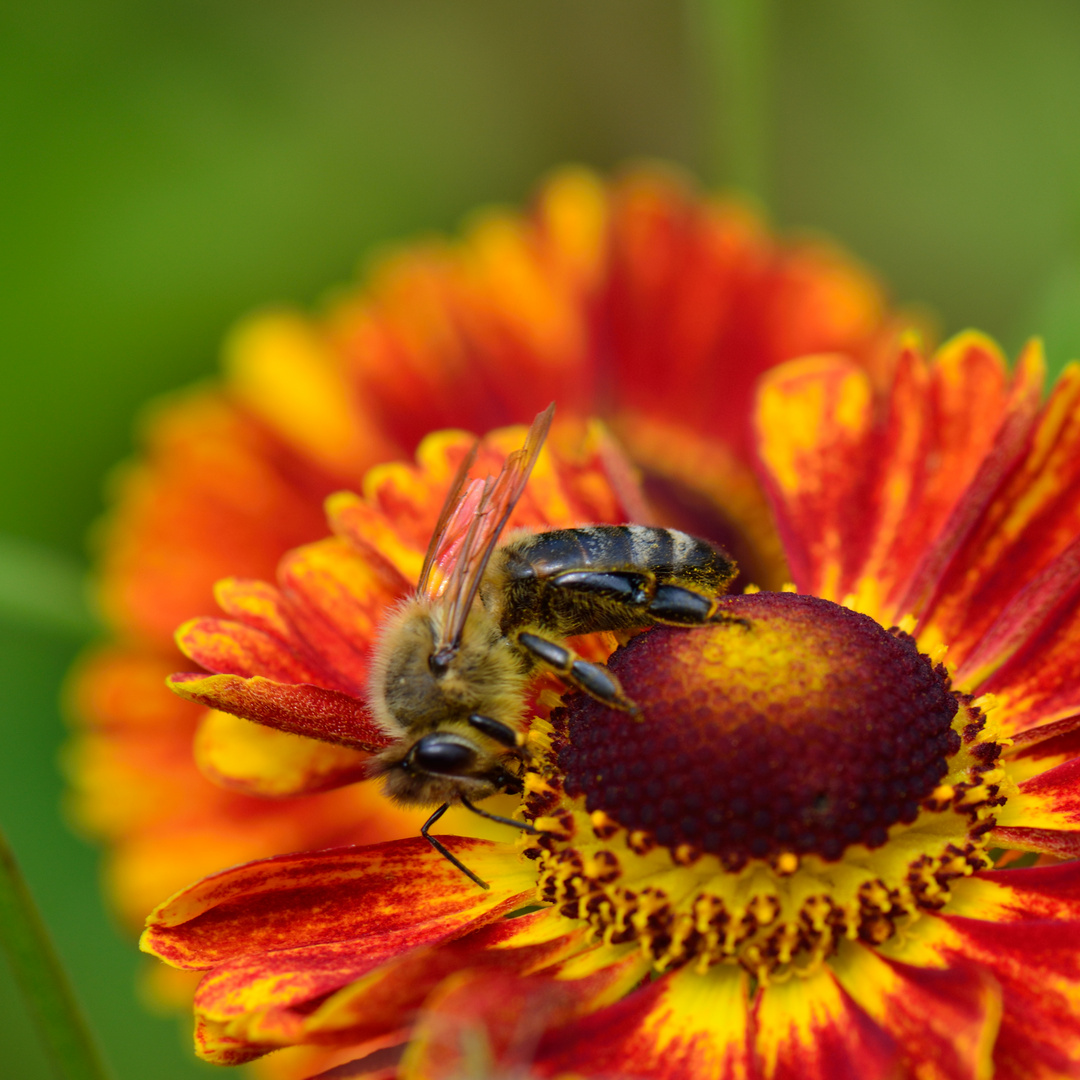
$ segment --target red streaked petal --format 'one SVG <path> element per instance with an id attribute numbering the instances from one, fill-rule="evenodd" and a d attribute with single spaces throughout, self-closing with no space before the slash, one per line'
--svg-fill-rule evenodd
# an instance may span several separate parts
<path id="1" fill-rule="evenodd" d="M 193 661 L 214 673 L 246 677 L 257 676 L 283 683 L 310 683 L 336 689 L 353 689 L 331 681 L 316 666 L 308 664 L 282 641 L 262 631 L 237 622 L 210 617 L 203 617 L 188 621 L 177 630 L 176 641 L 182 652 Z"/>
<path id="2" fill-rule="evenodd" d="M 1002 707 L 1002 716 L 1007 718 L 1009 733 L 1070 718 L 1080 711 L 1080 684 L 1074 675 L 1080 665 L 1080 614 L 1077 603 L 1077 590 L 1075 585 L 1065 591 L 1063 603 L 1054 605 L 1045 622 L 1033 629 L 1021 648 L 978 689 L 995 693 Z"/>
<path id="3" fill-rule="evenodd" d="M 581 1007 L 601 995 L 618 996 L 640 977 L 643 966 L 639 958 L 628 957 L 612 962 L 610 949 L 593 948 L 605 964 L 580 953 L 587 931 L 548 910 L 518 919 L 500 919 L 458 939 L 432 947 L 421 947 L 384 963 L 373 964 L 348 953 L 349 944 L 336 957 L 331 949 L 297 950 L 286 966 L 255 960 L 257 983 L 245 983 L 236 967 L 229 968 L 229 980 L 219 980 L 215 972 L 207 976 L 195 1003 L 203 1015 L 222 1025 L 231 1037 L 241 1037 L 253 1047 L 266 1047 L 305 1042 L 352 1045 L 401 1039 L 415 1020 L 425 998 L 445 980 L 468 969 L 479 983 L 491 977 L 509 976 L 514 985 L 530 972 L 542 968 L 548 981 L 554 973 L 577 979 L 572 999 Z M 333 994 L 312 1013 L 307 1003 Z M 270 995 L 269 1007 L 259 1008 Z"/>
<path id="4" fill-rule="evenodd" d="M 197 673 L 179 673 L 167 679 L 170 689 L 188 700 L 280 730 L 370 752 L 384 748 L 392 741 L 374 722 L 366 705 L 351 695 L 309 684 L 286 684 L 259 677 L 246 679 L 235 675 L 204 675 Z"/>
<path id="5" fill-rule="evenodd" d="M 356 848 L 350 847 L 266 859 L 212 875 L 178 893 L 150 914 L 141 948 L 178 967 L 211 968 L 246 954 L 348 941 L 358 950 L 387 958 L 412 948 L 453 937 L 518 905 L 534 891 L 534 878 L 507 847 L 482 840 L 450 838 L 452 850 L 492 886 L 482 891 L 420 838 Z"/>
<path id="6" fill-rule="evenodd" d="M 214 587 L 214 598 L 225 614 L 251 627 L 284 641 L 290 641 L 291 629 L 288 616 L 279 590 L 269 583 L 254 579 L 232 577 L 219 580 Z"/>
<path id="7" fill-rule="evenodd" d="M 993 841 L 1004 846 L 1045 852 L 1068 858 L 1080 852 L 1080 758 L 1074 758 L 1020 783 L 1018 794 L 1010 798 L 997 814 L 997 824 L 991 835 Z"/>
<path id="8" fill-rule="evenodd" d="M 1006 402 L 1006 363 L 998 347 L 985 336 L 968 331 L 943 344 L 928 365 L 912 349 L 904 349 L 898 361 L 874 458 L 879 460 L 875 501 L 874 544 L 860 576 L 877 581 L 892 619 L 907 613 L 896 609 L 896 603 L 924 552 L 935 540 L 992 445 Z M 870 459 L 863 468 L 878 464 Z"/>
<path id="9" fill-rule="evenodd" d="M 995 1080 L 1048 1080 L 1080 1074 L 1080 1025 L 1076 1022 L 1080 1009 L 1080 923 L 1045 919 L 1002 923 L 946 914 L 940 917 L 943 928 L 936 949 L 950 965 L 959 957 L 982 965 L 996 978 L 1003 991 L 1003 1015 L 995 1052 Z"/>
<path id="10" fill-rule="evenodd" d="M 243 1039 L 229 1034 L 226 1025 L 196 1017 L 194 1033 L 194 1046 L 197 1057 L 217 1065 L 230 1066 L 242 1065 L 257 1059 L 274 1047 L 255 1046 Z"/>
<path id="11" fill-rule="evenodd" d="M 867 1014 L 896 1041 L 899 1053 L 921 1080 L 989 1080 L 993 1073 L 992 1052 L 1001 1014 L 1000 988 L 987 972 L 970 964 L 955 963 L 944 969 L 922 967 L 889 959 L 860 944 L 848 944 L 829 962 L 841 985 Z"/>
<path id="12" fill-rule="evenodd" d="M 867 375 L 851 362 L 839 357 L 815 357 L 786 363 L 764 376 L 759 387 L 755 418 L 760 455 L 795 585 L 803 592 L 839 599 L 850 588 L 866 554 L 865 508 L 870 492 L 870 480 L 865 466 L 865 445 L 873 423 L 872 389 Z M 852 506 L 861 507 L 858 515 L 851 512 Z"/>
<path id="13" fill-rule="evenodd" d="M 502 970 L 467 970 L 450 978 L 427 1000 L 403 1063 L 402 1080 L 448 1080 L 452 1077 L 481 1075 L 476 1058 L 477 1046 L 483 1046 L 485 1058 L 499 1073 L 514 1073 L 530 1068 L 538 1075 L 564 1071 L 555 1059 L 550 1059 L 545 1048 L 550 1039 L 562 1044 L 569 1024 L 599 1008 L 606 1012 L 602 1006 L 622 998 L 648 969 L 637 949 L 616 950 L 600 945 L 580 958 L 585 961 L 576 972 L 574 961 L 547 974 L 517 978 Z M 598 1066 L 574 1054 L 574 1073 L 596 1075 Z M 634 1074 L 641 1075 L 639 1062 Z"/>
<path id="14" fill-rule="evenodd" d="M 801 590 L 839 600 L 849 593 L 884 608 L 882 617 L 895 620 L 928 597 L 972 528 L 978 524 L 996 485 L 1023 451 L 1023 441 L 1038 403 L 1038 354 L 1030 349 L 1006 397 L 1004 360 L 996 346 L 983 336 L 966 332 L 945 345 L 928 364 L 910 347 L 896 361 L 889 395 L 875 400 L 868 376 L 850 362 L 838 357 L 818 357 L 784 364 L 762 377 L 756 419 L 759 452 L 796 583 Z"/>
<path id="15" fill-rule="evenodd" d="M 279 565 L 278 576 L 284 596 L 288 599 L 294 631 L 321 663 L 332 671 L 342 687 L 356 689 L 364 687 L 367 681 L 371 643 L 386 612 L 402 595 L 400 578 L 386 568 L 382 560 L 368 560 L 357 555 L 343 540 L 332 538 L 288 552 Z"/>
<path id="16" fill-rule="evenodd" d="M 1000 486 L 1022 460 L 1039 407 L 1045 373 L 1045 361 L 1037 342 L 1025 349 L 1018 360 L 1007 404 L 993 444 L 932 546 L 927 551 L 910 579 L 906 592 L 899 602 L 898 610 L 919 612 L 925 619 L 936 604 L 963 605 L 969 600 L 967 588 L 946 589 L 943 584 L 946 571 L 956 572 L 958 554 L 966 547 L 969 552 L 974 548 L 973 537 L 982 533 L 994 515 Z M 950 642 L 958 640 L 960 630 L 945 637 Z M 935 622 L 943 611 L 939 609 L 934 615 Z"/>
<path id="17" fill-rule="evenodd" d="M 1000 827 L 988 834 L 990 839 L 999 846 L 1020 851 L 1033 851 L 1063 859 L 1073 859 L 1080 858 L 1080 831 L 1067 831 L 1051 829 L 1014 827 Z"/>
<path id="18" fill-rule="evenodd" d="M 1080 733 L 1080 714 L 1075 714 L 1059 720 L 1024 729 L 1011 735 L 1013 753 L 1011 755 L 1012 762 L 1029 756 L 1038 759 L 1068 752 L 1066 756 L 1071 756 L 1080 751 L 1080 747 L 1065 746 L 1065 738 L 1075 741 Z"/>
<path id="19" fill-rule="evenodd" d="M 304 1020 L 294 1008 L 338 990 L 396 956 L 400 945 L 392 938 L 379 938 L 369 935 L 357 940 L 334 941 L 298 948 L 279 948 L 233 959 L 208 972 L 201 981 L 194 998 L 195 1014 L 212 1025 L 230 1022 L 228 1033 L 253 1045 L 274 1046 L 300 1039 Z"/>
<path id="20" fill-rule="evenodd" d="M 786 982 L 770 984 L 760 992 L 753 1012 L 755 1032 L 754 1039 L 756 1054 L 762 1076 L 768 1080 L 892 1080 L 898 1070 L 900 1050 L 894 1038 L 873 1021 L 849 996 L 828 967 L 824 967 L 807 978 L 792 978 Z"/>
<path id="21" fill-rule="evenodd" d="M 960 676 L 971 687 L 1004 662 L 1027 652 L 1030 671 L 1034 649 L 1040 663 L 1045 653 L 1045 638 L 1069 637 L 1073 664 L 1077 655 L 1077 631 L 1057 627 L 1074 611 L 1080 571 L 1080 554 L 1075 547 L 1080 525 L 1080 366 L 1072 365 L 1060 377 L 1030 429 L 1015 462 L 1004 475 L 940 583 L 934 605 L 926 620 L 936 636 L 950 643 L 950 656 L 960 663 Z M 1055 717 L 1043 714 L 1034 721 L 1057 719 L 1066 714 L 1060 710 Z M 998 686 L 1010 682 L 1002 670 Z"/>
<path id="22" fill-rule="evenodd" d="M 369 558 L 379 558 L 399 576 L 402 594 L 416 585 L 422 565 L 426 544 L 422 538 L 424 531 L 430 531 L 435 519 L 431 509 L 440 506 L 441 501 L 415 508 L 413 515 L 417 521 L 390 517 L 376 504 L 352 492 L 338 492 L 326 499 L 326 511 L 329 524 L 334 533 Z M 447 486 L 452 479 L 453 473 L 444 480 Z M 406 470 L 407 466 L 398 464 L 397 469 Z"/>
<path id="23" fill-rule="evenodd" d="M 953 897 L 948 911 L 961 915 L 991 921 L 1010 922 L 1038 919 L 1054 919 L 1080 922 L 1080 861 L 1048 866 L 986 871 L 979 872 L 952 885 Z"/>
<path id="24" fill-rule="evenodd" d="M 1040 669 L 1035 673 L 1040 689 L 1049 689 L 1048 684 L 1061 682 L 1061 671 L 1044 670 L 1048 658 L 1043 637 L 1055 633 L 1047 623 L 1065 621 L 1074 664 L 1080 657 L 1080 627 L 1076 626 L 1075 614 L 1080 586 L 1080 538 L 1063 550 L 1007 604 L 956 672 L 956 682 L 985 690 L 991 688 L 984 682 L 994 670 L 1006 665 L 992 685 L 1008 688 L 1027 679 L 1014 680 L 1013 667 L 1031 667 L 1034 660 Z M 1070 695 L 1075 708 L 1080 708 L 1080 691 Z M 1025 648 L 1034 654 L 1025 659 L 1017 654 Z M 1056 709 L 1059 718 L 1068 707 L 1067 702 Z M 1020 663 L 1013 666 L 1007 662 L 1015 656 Z"/>
<path id="25" fill-rule="evenodd" d="M 521 976 L 555 963 L 585 948 L 588 927 L 562 919 L 549 909 L 517 918 L 500 920 L 439 947 L 412 950 L 339 991 L 304 1020 L 304 1033 L 317 1040 L 346 1038 L 357 1041 L 408 1026 L 427 995 L 447 977 L 466 968 L 504 970 Z"/>
<path id="26" fill-rule="evenodd" d="M 367 776 L 368 754 L 351 748 L 284 732 L 212 709 L 204 717 L 195 738 L 194 755 L 200 771 L 220 786 L 261 798 L 281 798 L 324 791 L 363 780 Z"/>
<path id="27" fill-rule="evenodd" d="M 708 1077 L 712 1080 L 744 1080 L 749 1076 L 747 976 L 740 968 L 718 966 L 701 975 L 686 968 L 652 981 L 616 1003 L 551 1032 L 543 1038 L 536 1055 L 535 1072 L 542 1076 L 640 1077 L 652 1080 L 682 1080 L 687 1077 Z"/>
<path id="28" fill-rule="evenodd" d="M 422 946 L 390 959 L 363 952 L 352 942 L 281 951 L 264 956 L 243 959 L 206 975 L 195 998 L 196 1011 L 206 1029 L 228 1035 L 230 1048 L 242 1045 L 260 1053 L 278 1046 L 309 1042 L 348 1045 L 396 1039 L 412 1024 L 427 995 L 445 979 L 464 969 L 505 972 L 517 976 L 542 968 L 549 974 L 562 968 L 560 961 L 581 951 L 587 931 L 546 910 L 517 919 L 500 919 L 466 935 L 434 946 Z M 608 984 L 620 975 L 619 964 L 608 964 Z M 310 1002 L 332 995 L 312 1012 Z M 615 982 L 615 993 L 624 988 L 624 982 Z M 641 973 L 636 967 L 631 975 L 635 980 Z"/>

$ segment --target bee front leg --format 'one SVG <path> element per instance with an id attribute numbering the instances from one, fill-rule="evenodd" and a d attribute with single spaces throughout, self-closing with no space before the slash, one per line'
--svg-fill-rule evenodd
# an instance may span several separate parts
<path id="1" fill-rule="evenodd" d="M 606 666 L 584 660 L 566 646 L 529 632 L 519 632 L 516 641 L 536 660 L 553 670 L 576 688 L 584 691 L 603 703 L 636 716 L 640 714 L 640 708 L 626 696 L 617 678 Z"/>
<path id="2" fill-rule="evenodd" d="M 450 803 L 445 803 L 435 810 L 420 829 L 420 834 L 434 849 L 467 877 L 484 890 L 489 890 L 490 886 L 464 864 L 439 840 L 430 834 L 429 830 L 443 815 L 450 807 Z"/>

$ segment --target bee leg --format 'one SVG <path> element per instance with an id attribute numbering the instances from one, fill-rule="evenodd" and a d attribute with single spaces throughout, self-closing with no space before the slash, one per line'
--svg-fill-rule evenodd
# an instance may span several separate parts
<path id="1" fill-rule="evenodd" d="M 656 621 L 668 624 L 687 626 L 701 625 L 709 621 L 715 613 L 718 605 L 716 599 L 683 587 L 667 584 L 657 586 L 656 592 L 647 609 L 647 614 Z"/>
<path id="2" fill-rule="evenodd" d="M 664 624 L 684 626 L 695 626 L 718 622 L 737 623 L 750 630 L 750 624 L 748 620 L 718 611 L 719 599 L 675 585 L 663 584 L 657 587 L 656 592 L 647 609 L 647 614 L 656 621 Z"/>
<path id="3" fill-rule="evenodd" d="M 522 735 L 509 726 L 493 718 L 478 714 L 471 714 L 468 718 L 469 724 L 481 732 L 509 749 L 518 749 L 524 741 Z"/>
<path id="4" fill-rule="evenodd" d="M 431 844 L 434 849 L 471 880 L 485 890 L 489 890 L 490 886 L 469 869 L 436 838 L 429 833 L 430 827 L 439 820 L 449 808 L 450 803 L 443 803 L 428 819 L 420 829 L 420 835 Z"/>
<path id="5" fill-rule="evenodd" d="M 466 808 L 477 815 L 498 823 L 519 829 L 532 835 L 548 835 L 547 833 L 526 822 L 494 814 L 477 807 L 462 795 L 459 800 Z"/>
<path id="6" fill-rule="evenodd" d="M 564 646 L 529 632 L 522 632 L 517 635 L 517 642 L 534 658 L 549 667 L 577 688 L 584 691 L 603 703 L 636 716 L 640 714 L 640 708 L 625 695 L 617 678 L 606 666 L 584 660 Z"/>

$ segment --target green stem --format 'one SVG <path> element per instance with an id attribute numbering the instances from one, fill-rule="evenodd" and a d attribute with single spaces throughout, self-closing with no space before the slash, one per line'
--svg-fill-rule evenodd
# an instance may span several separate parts
<path id="1" fill-rule="evenodd" d="M 713 177 L 766 202 L 769 194 L 771 165 L 772 0 L 690 0 L 692 44 L 698 58 L 707 152 Z"/>
<path id="2" fill-rule="evenodd" d="M 108 1076 L 62 964 L 5 836 L 0 829 L 0 939 L 44 1045 L 58 1073 L 65 1080 L 107 1080 Z"/>

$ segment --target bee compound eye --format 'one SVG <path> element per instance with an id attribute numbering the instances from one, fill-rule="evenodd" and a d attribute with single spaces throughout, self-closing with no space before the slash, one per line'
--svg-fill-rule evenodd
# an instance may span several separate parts
<path id="1" fill-rule="evenodd" d="M 426 772 L 447 775 L 462 775 L 467 773 L 474 767 L 477 755 L 474 749 L 457 740 L 435 734 L 425 736 L 419 740 L 410 756 L 413 766 Z"/>

